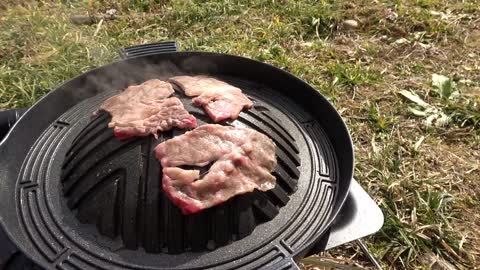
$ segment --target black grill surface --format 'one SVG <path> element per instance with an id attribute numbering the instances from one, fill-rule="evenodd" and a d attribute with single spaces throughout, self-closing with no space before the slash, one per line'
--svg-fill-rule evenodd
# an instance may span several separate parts
<path id="1" fill-rule="evenodd" d="M 116 140 L 106 125 L 110 118 L 105 113 L 92 120 L 92 114 L 103 100 L 112 95 L 115 88 L 79 103 L 61 116 L 44 131 L 30 150 L 25 160 L 16 186 L 18 211 L 21 217 L 20 225 L 36 249 L 53 268 L 62 269 L 162 269 L 237 268 L 254 269 L 282 263 L 282 267 L 289 267 L 283 262 L 325 230 L 338 187 L 338 166 L 330 141 L 316 120 L 300 107 L 279 93 L 261 84 L 225 77 L 228 81 L 244 90 L 254 101 L 254 110 L 242 112 L 239 119 L 225 124 L 253 128 L 270 136 L 278 146 L 278 166 L 275 172 L 278 184 L 275 189 L 266 193 L 256 192 L 235 197 L 224 204 L 193 216 L 183 216 L 175 206 L 162 195 L 160 180 L 160 166 L 151 151 L 157 143 L 177 135 L 183 131 L 166 132 L 157 142 L 151 139 Z M 189 106 L 190 100 L 183 99 L 187 109 L 198 118 L 200 124 L 209 121 L 201 109 Z M 150 78 L 141 78 L 138 83 Z"/>

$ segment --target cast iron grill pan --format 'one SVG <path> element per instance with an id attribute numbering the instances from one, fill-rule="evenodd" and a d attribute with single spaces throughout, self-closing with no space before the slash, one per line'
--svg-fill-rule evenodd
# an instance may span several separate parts
<path id="1" fill-rule="evenodd" d="M 6 184 L 0 191 L 0 208 L 11 210 L 3 213 L 1 219 L 7 233 L 22 251 L 43 267 L 51 269 L 197 269 L 203 268 L 224 269 L 240 268 L 245 269 L 267 268 L 284 269 L 295 267 L 292 258 L 304 255 L 328 227 L 344 201 L 352 175 L 353 157 L 350 138 L 343 122 L 330 104 L 313 89 L 298 79 L 273 67 L 243 58 L 218 54 L 184 52 L 146 56 L 125 60 L 85 73 L 50 93 L 30 109 L 16 124 L 0 148 L 0 155 L 12 157 L 0 160 L 0 179 Z M 241 88 L 256 101 L 254 111 L 241 113 L 240 119 L 226 124 L 256 128 L 277 140 L 286 139 L 279 147 L 279 165 L 276 171 L 280 189 L 265 194 L 251 193 L 234 199 L 221 206 L 213 208 L 198 216 L 183 217 L 177 209 L 161 196 L 150 196 L 149 192 L 160 192 L 158 176 L 158 162 L 148 153 L 154 146 L 152 139 L 136 139 L 125 141 L 112 140 L 110 131 L 104 127 L 109 117 L 104 115 L 92 120 L 91 113 L 115 90 L 153 78 L 165 79 L 180 74 L 207 74 L 229 80 Z M 181 226 L 177 233 L 167 233 L 168 225 Z M 98 172 L 98 176 L 85 178 L 85 173 Z M 157 231 L 149 226 L 151 220 L 160 227 Z M 175 130 L 160 140 L 177 135 Z M 241 217 L 232 218 L 236 210 Z M 269 130 L 266 121 L 275 126 Z M 198 111 L 198 117 L 201 121 L 203 112 Z M 207 237 L 198 235 L 202 229 Z"/>

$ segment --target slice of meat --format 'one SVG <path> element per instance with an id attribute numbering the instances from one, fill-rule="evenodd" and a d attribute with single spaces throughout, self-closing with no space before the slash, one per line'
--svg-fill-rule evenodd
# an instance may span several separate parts
<path id="1" fill-rule="evenodd" d="M 181 128 L 192 128 L 196 127 L 196 119 L 186 111 L 182 103 L 179 99 L 174 97 L 168 98 L 174 91 L 171 85 L 166 82 L 154 79 L 135 86 L 130 86 L 125 90 L 119 94 L 109 98 L 102 104 L 97 112 L 102 110 L 110 113 L 112 117 L 111 122 L 107 125 L 114 130 L 115 136 L 121 139 L 125 139 L 135 136 L 146 136 L 152 133 L 156 138 L 159 131 L 165 131 L 174 127 Z"/>
<path id="2" fill-rule="evenodd" d="M 232 88 L 233 86 L 229 84 L 211 77 L 204 75 L 199 75 L 195 76 L 176 76 L 169 79 L 172 82 L 180 87 L 184 91 L 185 95 L 192 97 L 201 95 L 205 91 L 211 88 L 221 89 L 224 88 Z"/>
<path id="3" fill-rule="evenodd" d="M 253 104 L 251 100 L 243 94 L 241 90 L 237 88 L 231 88 L 227 89 L 210 89 L 204 92 L 199 96 L 193 99 L 193 103 L 198 106 L 202 106 L 207 113 L 214 122 L 218 122 L 222 121 L 226 119 L 237 119 L 241 111 L 245 108 L 252 108 Z"/>
<path id="4" fill-rule="evenodd" d="M 132 106 L 125 106 L 123 112 L 118 114 L 118 116 L 112 117 L 112 121 L 109 123 L 109 127 L 114 128 L 114 133 L 117 138 L 124 139 L 136 136 L 146 136 L 152 133 L 157 139 L 158 135 L 156 133 L 169 130 L 174 127 L 183 129 L 186 128 L 195 128 L 197 125 L 196 118 L 188 113 L 185 109 L 181 101 L 175 97 L 148 103 L 148 104 L 141 103 L 133 104 L 128 104 Z"/>
<path id="5" fill-rule="evenodd" d="M 258 189 L 264 192 L 275 187 L 276 179 L 271 173 L 276 165 L 275 145 L 272 140 L 265 135 L 249 128 L 237 128 L 210 124 L 205 125 L 157 145 L 155 152 L 163 167 L 162 187 L 174 204 L 181 208 L 184 214 L 192 214 L 221 203 L 234 196 Z M 204 166 L 213 163 L 206 175 L 201 178 L 198 170 L 187 170 L 177 167 L 182 165 L 199 166 Z"/>
<path id="6" fill-rule="evenodd" d="M 193 103 L 198 106 L 202 106 L 212 119 L 217 122 L 227 119 L 236 119 L 241 111 L 245 108 L 250 109 L 253 105 L 252 101 L 247 96 L 242 93 L 242 90 L 227 83 L 208 76 L 201 75 L 199 76 L 177 76 L 169 79 L 174 83 L 180 86 L 187 96 L 199 96 L 193 99 Z"/>
<path id="7" fill-rule="evenodd" d="M 114 110 L 121 107 L 125 104 L 131 102 L 136 102 L 160 100 L 170 97 L 174 92 L 174 90 L 171 84 L 157 79 L 152 79 L 145 82 L 139 85 L 134 85 L 130 86 L 123 91 L 119 94 L 111 97 L 102 103 L 100 109 L 106 110 L 107 109 Z"/>

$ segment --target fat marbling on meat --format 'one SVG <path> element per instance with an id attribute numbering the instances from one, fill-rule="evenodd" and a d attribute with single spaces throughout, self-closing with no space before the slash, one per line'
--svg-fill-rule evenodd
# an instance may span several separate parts
<path id="1" fill-rule="evenodd" d="M 195 117 L 189 114 L 185 109 L 181 101 L 175 97 L 170 97 L 174 92 L 173 88 L 171 84 L 157 79 L 151 79 L 139 85 L 130 86 L 122 92 L 116 95 L 111 97 L 102 103 L 98 111 L 106 111 L 110 113 L 112 117 L 108 127 L 113 128 L 115 136 L 121 139 L 124 139 L 136 136 L 146 136 L 152 133 L 156 138 L 158 132 L 169 130 L 174 127 L 181 128 L 193 128 L 197 125 Z"/>
<path id="2" fill-rule="evenodd" d="M 265 135 L 249 128 L 238 128 L 213 124 L 207 124 L 161 143 L 155 149 L 155 153 L 163 168 L 163 174 L 162 185 L 165 192 L 175 205 L 181 208 L 183 214 L 191 214 L 219 204 L 234 196 L 256 190 L 266 191 L 275 187 L 276 179 L 271 173 L 277 165 L 275 152 L 276 147 L 272 140 Z M 184 165 L 197 166 L 204 166 L 212 164 L 206 175 L 201 178 L 199 170 L 190 170 L 179 167 Z"/>
<path id="3" fill-rule="evenodd" d="M 218 122 L 228 119 L 236 119 L 241 111 L 245 108 L 252 108 L 253 104 L 251 100 L 247 96 L 242 93 L 242 90 L 227 83 L 205 75 L 199 75 L 197 76 L 178 76 L 170 78 L 169 80 L 176 84 L 181 88 L 187 96 L 198 96 L 192 100 L 195 105 L 203 107 L 213 121 Z"/>

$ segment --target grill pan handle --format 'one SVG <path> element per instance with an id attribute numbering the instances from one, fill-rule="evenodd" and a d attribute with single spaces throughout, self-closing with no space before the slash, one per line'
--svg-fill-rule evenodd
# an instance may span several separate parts
<path id="1" fill-rule="evenodd" d="M 134 58 L 135 57 L 150 55 L 165 53 L 169 53 L 178 52 L 178 44 L 174 41 L 165 41 L 163 42 L 159 42 L 139 45 L 123 48 L 119 50 L 119 54 L 122 59 Z"/>

